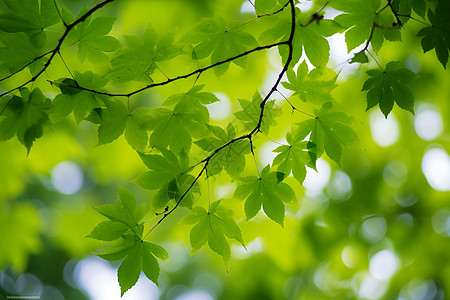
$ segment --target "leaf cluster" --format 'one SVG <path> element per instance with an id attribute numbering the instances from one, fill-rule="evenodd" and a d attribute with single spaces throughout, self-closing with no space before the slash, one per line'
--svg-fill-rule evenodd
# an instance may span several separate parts
<path id="1" fill-rule="evenodd" d="M 146 240 L 147 236 L 177 208 L 182 207 L 190 212 L 183 222 L 191 225 L 190 238 L 193 253 L 206 244 L 228 264 L 231 256 L 229 240 L 234 240 L 245 247 L 236 212 L 229 209 L 225 200 L 211 202 L 202 190 L 202 174 L 208 179 L 226 173 L 237 186 L 233 197 L 244 200 L 243 215 L 249 222 L 262 210 L 266 217 L 284 227 L 288 204 L 296 203 L 298 196 L 286 178 L 291 176 L 301 185 L 305 179 L 307 168 L 316 169 L 316 161 L 325 154 L 339 166 L 345 149 L 355 143 L 357 136 L 352 126 L 353 117 L 341 110 L 333 95 L 339 83 L 337 73 L 327 68 L 330 60 L 330 36 L 343 32 L 348 52 L 354 53 L 349 63 L 359 63 L 369 78 L 363 83 L 362 91 L 367 91 L 367 110 L 377 105 L 387 118 L 395 103 L 402 109 L 414 113 L 414 96 L 409 86 L 418 76 L 399 62 L 379 63 L 384 57 L 377 57 L 385 41 L 401 42 L 403 24 L 417 17 L 431 24 L 420 29 L 417 35 L 425 53 L 434 48 L 439 62 L 446 68 L 450 47 L 448 1 L 439 1 L 435 9 L 424 0 L 372 0 L 312 1 L 312 10 L 303 10 L 296 6 L 297 1 L 258 0 L 254 2 L 256 18 L 245 21 L 230 21 L 222 17 L 200 19 L 185 35 L 175 30 L 161 34 L 149 23 L 139 35 L 113 36 L 115 17 L 94 15 L 113 0 L 106 0 L 89 9 L 84 7 L 76 16 L 53 0 L 1 0 L 0 5 L 0 69 L 2 88 L 0 99 L 0 142 L 16 137 L 29 153 L 34 141 L 43 136 L 44 131 L 72 116 L 77 124 L 86 121 L 97 126 L 98 146 L 113 142 L 123 136 L 148 169 L 132 181 L 140 187 L 152 191 L 150 201 L 138 205 L 134 194 L 119 186 L 119 198 L 115 203 L 95 207 L 96 211 L 109 219 L 97 225 L 87 237 L 108 242 L 115 242 L 117 246 L 96 254 L 109 261 L 122 261 L 117 271 L 122 295 L 135 284 L 141 271 L 157 285 L 160 270 L 158 260 L 168 259 L 168 252 L 160 246 Z M 207 84 L 206 73 L 211 72 L 220 80 L 229 74 L 231 63 L 246 69 L 249 55 L 276 47 L 282 64 L 266 95 L 252 89 L 253 97 L 233 101 L 235 121 L 222 123 L 211 120 L 208 105 L 221 101 Z M 286 143 L 276 147 L 274 161 L 260 170 L 255 153 L 261 135 L 268 137 L 271 128 L 278 127 L 280 116 L 285 116 L 286 107 L 292 110 L 293 121 L 286 133 Z M 134 95 L 164 86 L 168 88 L 171 83 L 178 91 L 165 97 L 159 106 L 143 104 Z M 170 77 L 164 72 L 166 64 L 175 64 L 185 62 L 193 70 Z M 165 209 L 153 227 L 147 228 L 142 219 L 149 211 Z M 96 69 L 88 72 L 83 67 L 75 68 L 65 62 L 73 51 L 72 46 L 76 47 L 76 60 L 80 66 L 88 63 Z M 256 163 L 257 175 L 243 176 L 249 156 Z M 57 41 L 48 41 L 46 30 L 53 26 L 62 29 Z M 43 92 L 39 81 L 42 74 L 47 74 L 54 89 Z M 59 75 L 58 68 L 51 68 L 59 62 L 65 73 Z M 290 96 L 283 95 L 280 86 L 294 93 Z M 378 68 L 366 68 L 363 64 L 377 63 Z M 337 16 L 327 13 L 328 6 L 337 11 Z M 274 101 L 276 91 L 286 100 Z M 16 83 L 17 78 L 24 74 L 29 79 Z M 250 23 L 261 25 L 261 29 L 253 30 Z M 135 89 L 123 92 L 121 88 L 129 86 Z M 175 82 L 183 82 L 182 88 Z"/>

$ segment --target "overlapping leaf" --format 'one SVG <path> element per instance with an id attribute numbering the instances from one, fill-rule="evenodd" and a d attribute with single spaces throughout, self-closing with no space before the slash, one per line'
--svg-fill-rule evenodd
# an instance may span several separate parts
<path id="1" fill-rule="evenodd" d="M 3 11 L 0 15 L 0 30 L 10 33 L 14 33 L 23 32 L 27 34 L 34 47 L 41 48 L 46 44 L 47 38 L 44 29 L 59 22 L 60 20 L 53 0 L 23 0 L 19 1 L 11 0 L 2 0 L 0 4 L 0 11 Z"/>
<path id="2" fill-rule="evenodd" d="M 250 146 L 249 141 L 247 139 L 238 141 L 232 143 L 215 154 L 208 163 L 208 169 L 207 167 L 208 176 L 212 176 L 218 174 L 224 169 L 230 176 L 234 177 L 240 174 L 245 169 L 245 154 L 250 153 Z M 227 126 L 227 131 L 218 126 L 208 126 L 209 131 L 215 135 L 213 136 L 205 137 L 195 142 L 202 150 L 207 151 L 208 154 L 224 145 L 237 136 L 234 127 L 231 123 Z"/>
<path id="3" fill-rule="evenodd" d="M 373 51 L 378 52 L 381 48 L 384 40 L 393 41 L 402 41 L 401 34 L 401 26 L 395 24 L 396 22 L 394 16 L 386 10 L 382 10 L 384 11 L 378 13 L 375 21 L 376 25 L 374 28 L 373 34 L 371 38 L 371 44 Z"/>
<path id="4" fill-rule="evenodd" d="M 94 253 L 104 259 L 110 261 L 114 261 L 123 260 L 118 270 L 118 277 L 122 295 L 136 283 L 142 270 L 147 277 L 157 284 L 160 270 L 156 257 L 163 260 L 168 258 L 167 250 L 156 244 L 142 240 L 143 231 L 144 225 L 141 221 L 146 212 L 145 204 L 138 205 L 134 196 L 131 192 L 119 186 L 119 197 L 115 204 L 109 204 L 95 207 L 96 211 L 107 217 L 110 221 L 105 221 L 97 225 L 87 237 L 107 241 L 113 241 L 122 238 L 120 245 L 99 253 Z"/>
<path id="5" fill-rule="evenodd" d="M 394 10 L 399 14 L 403 16 L 407 16 L 411 15 L 412 10 L 419 15 L 419 16 L 424 17 L 426 12 L 426 1 L 420 0 L 393 0 L 392 3 Z M 410 18 L 403 18 L 402 22 L 405 23 Z"/>
<path id="6" fill-rule="evenodd" d="M 260 94 L 256 92 L 253 97 L 251 101 L 243 99 L 239 99 L 239 103 L 242 109 L 242 110 L 235 113 L 236 118 L 242 121 L 245 125 L 246 129 L 251 130 L 256 127 L 259 121 L 261 113 L 261 104 L 263 100 Z M 265 107 L 264 114 L 261 121 L 261 132 L 267 133 L 272 125 L 276 124 L 275 118 L 280 113 L 279 109 L 274 107 L 276 101 L 267 101 Z"/>
<path id="7" fill-rule="evenodd" d="M 149 83 L 153 82 L 150 76 L 154 71 L 158 69 L 158 63 L 168 60 L 182 53 L 180 46 L 174 42 L 174 35 L 169 33 L 159 39 L 156 32 L 150 24 L 145 30 L 142 37 L 128 35 L 124 36 L 126 48 L 120 51 L 119 55 L 111 61 L 112 69 L 109 74 L 115 81 L 140 81 Z"/>
<path id="8" fill-rule="evenodd" d="M 148 129 L 150 128 L 149 123 L 152 119 L 149 109 L 141 107 L 134 110 L 133 112 L 129 113 L 125 105 L 119 101 L 106 101 L 107 110 L 102 111 L 102 122 L 98 130 L 98 141 L 99 145 L 109 143 L 117 139 L 125 132 L 125 137 L 128 143 L 137 151 L 144 151 L 148 143 Z"/>
<path id="9" fill-rule="evenodd" d="M 52 107 L 51 101 L 45 97 L 39 88 L 35 88 L 31 93 L 27 88 L 20 89 L 20 96 L 12 96 L 11 98 L 8 96 L 1 98 L 0 107 L 7 107 L 0 119 L 0 141 L 11 139 L 16 134 L 18 139 L 27 149 L 27 153 L 29 153 L 34 141 L 43 135 L 44 127 L 50 126 L 51 124 L 48 114 Z"/>
<path id="10" fill-rule="evenodd" d="M 202 246 L 208 242 L 209 247 L 215 252 L 222 256 L 226 264 L 229 262 L 231 254 L 230 247 L 226 237 L 238 241 L 241 245 L 245 247 L 241 232 L 235 221 L 232 217 L 232 211 L 227 209 L 220 205 L 220 200 L 210 204 L 210 210 L 208 211 L 201 207 L 193 207 L 191 214 L 185 217 L 184 222 L 188 224 L 195 224 L 190 233 L 190 241 L 192 248 L 192 254 L 199 250 Z"/>
<path id="11" fill-rule="evenodd" d="M 326 102 L 334 101 L 330 94 L 331 92 L 337 85 L 335 84 L 337 77 L 335 73 L 327 69 L 317 68 L 308 73 L 308 67 L 305 61 L 298 67 L 296 75 L 292 69 L 287 71 L 288 82 L 282 82 L 282 86 L 295 92 L 293 95 L 297 95 L 302 101 L 314 104 L 322 104 Z"/>
<path id="12" fill-rule="evenodd" d="M 425 53 L 426 52 L 434 48 L 438 59 L 445 69 L 447 64 L 449 56 L 450 46 L 450 18 L 448 17 L 448 13 L 450 10 L 450 1 L 439 1 L 439 2 L 434 13 L 430 8 L 427 14 L 428 18 L 432 25 L 433 26 L 426 27 L 422 29 L 418 32 L 417 36 L 423 37 L 421 41 L 422 47 Z"/>
<path id="13" fill-rule="evenodd" d="M 235 192 L 235 196 L 242 199 L 246 199 L 244 208 L 245 208 L 246 219 L 249 220 L 255 216 L 260 210 L 262 205 L 264 212 L 269 218 L 283 226 L 285 214 L 285 206 L 283 202 L 293 202 L 295 198 L 295 193 L 287 183 L 280 182 L 284 176 L 284 174 L 281 175 L 276 172 L 270 172 L 270 165 L 267 165 L 261 172 L 260 177 L 252 176 L 241 178 L 242 184 L 238 186 Z"/>
<path id="14" fill-rule="evenodd" d="M 292 137 L 291 132 L 287 132 L 286 139 L 289 145 L 283 145 L 276 148 L 273 152 L 280 153 L 273 159 L 273 165 L 278 165 L 277 171 L 283 175 L 283 178 L 290 175 L 292 173 L 295 179 L 296 179 L 302 184 L 306 176 L 306 166 L 315 169 L 316 155 L 314 152 L 310 152 L 308 148 L 311 146 L 309 142 L 304 140 L 310 131 L 306 128 L 299 128 Z"/>
<path id="15" fill-rule="evenodd" d="M 135 179 L 135 183 L 146 189 L 153 190 L 159 190 L 153 199 L 151 203 L 155 208 L 160 208 L 166 205 L 168 201 L 172 199 L 179 200 L 182 195 L 188 190 L 194 179 L 192 175 L 187 174 L 189 170 L 189 163 L 187 155 L 184 151 L 180 154 L 180 158 L 178 158 L 170 151 L 165 149 L 161 149 L 162 155 L 150 154 L 144 154 L 140 153 L 140 156 L 145 165 L 151 170 L 144 173 Z M 185 206 L 192 206 L 194 198 L 194 193 L 198 193 L 198 186 L 196 183 L 185 196 L 180 205 Z"/>
<path id="16" fill-rule="evenodd" d="M 75 80 L 67 78 L 58 80 L 60 89 L 62 93 L 55 97 L 53 101 L 54 107 L 51 113 L 51 117 L 54 122 L 57 122 L 63 119 L 73 112 L 76 122 L 79 123 L 87 117 L 93 110 L 102 106 L 103 102 L 100 96 L 89 92 L 74 88 L 79 85 L 88 88 L 93 88 L 100 90 L 106 84 L 106 80 L 99 75 L 90 71 L 82 73 L 75 73 Z"/>
<path id="17" fill-rule="evenodd" d="M 307 120 L 297 124 L 302 136 L 305 132 L 310 134 L 310 144 L 307 146 L 310 151 L 315 154 L 317 160 L 323 153 L 325 151 L 329 157 L 339 164 L 342 154 L 343 147 L 347 147 L 357 140 L 357 136 L 354 130 L 349 126 L 353 119 L 342 112 L 331 111 L 332 103 L 328 102 L 322 106 L 320 110 L 315 110 L 316 117 L 313 119 Z"/>
<path id="18" fill-rule="evenodd" d="M 119 197 L 115 204 L 108 204 L 96 207 L 94 209 L 101 214 L 108 218 L 111 222 L 108 221 L 100 223 L 88 236 L 88 237 L 101 240 L 113 240 L 117 239 L 129 229 L 138 237 L 142 237 L 143 229 L 143 224 L 140 222 L 146 212 L 145 204 L 141 204 L 137 207 L 137 202 L 133 194 L 129 191 L 119 186 Z"/>
<path id="19" fill-rule="evenodd" d="M 69 35 L 69 39 L 78 42 L 78 56 L 81 62 L 84 62 L 86 58 L 92 63 L 96 64 L 109 62 L 109 58 L 104 52 L 113 52 L 120 48 L 121 46 L 120 42 L 115 38 L 106 34 L 111 31 L 115 18 L 103 16 L 92 19 L 90 15 L 72 30 Z M 83 8 L 77 17 L 79 17 L 86 13 L 86 8 Z"/>
<path id="20" fill-rule="evenodd" d="M 353 0 L 341 0 L 332 2 L 333 7 L 345 13 L 337 16 L 334 20 L 346 28 L 350 28 L 345 32 L 345 41 L 347 45 L 348 53 L 369 38 L 372 27 L 376 20 L 377 16 L 377 10 L 380 8 L 381 0 L 369 0 L 365 1 Z"/>
<path id="21" fill-rule="evenodd" d="M 405 84 L 409 83 L 416 78 L 414 73 L 408 69 L 402 68 L 399 62 L 389 62 L 384 71 L 378 69 L 368 70 L 367 73 L 370 77 L 364 84 L 362 90 L 367 92 L 367 110 L 379 104 L 380 109 L 386 118 L 392 109 L 395 101 L 399 107 L 414 113 L 414 96 L 410 89 Z"/>
<path id="22" fill-rule="evenodd" d="M 219 101 L 219 100 L 214 94 L 205 92 L 200 92 L 203 86 L 197 86 L 183 94 L 177 94 L 173 95 L 166 100 L 165 105 L 172 105 L 176 103 L 173 110 L 165 108 L 159 108 L 154 111 L 152 126 L 153 132 L 150 138 L 150 145 L 162 149 L 169 147 L 174 153 L 180 153 L 182 149 L 189 151 L 192 143 L 192 137 L 197 138 L 204 137 L 208 132 L 205 126 L 209 121 L 209 113 L 207 109 L 204 105 Z"/>
<path id="23" fill-rule="evenodd" d="M 41 54 L 41 50 L 35 47 L 27 37 L 24 33 L 18 33 L 13 35 L 9 34 L 0 33 L 0 39 L 4 46 L 5 47 L 0 47 L 0 74 L 9 74 L 17 71 L 23 66 L 32 61 Z M 32 65 L 37 66 L 35 65 L 40 64 L 41 69 L 43 65 L 43 58 Z"/>
<path id="24" fill-rule="evenodd" d="M 187 37 L 190 42 L 195 45 L 192 54 L 193 58 L 198 59 L 202 59 L 211 56 L 211 64 L 226 60 L 232 57 L 245 52 L 249 48 L 247 47 L 255 46 L 257 43 L 253 36 L 238 26 L 242 24 L 240 22 L 234 23 L 226 24 L 224 20 L 219 18 L 220 19 L 205 19 L 195 26 L 194 28 Z M 217 76 L 223 75 L 227 70 L 229 66 L 229 63 L 225 63 L 213 68 Z M 243 57 L 239 59 L 233 60 L 233 63 L 242 67 L 245 67 L 247 57 Z"/>
<path id="25" fill-rule="evenodd" d="M 296 27 L 293 40 L 293 48 L 292 65 L 296 64 L 300 59 L 304 49 L 306 55 L 311 63 L 312 64 L 317 67 L 325 67 L 328 62 L 330 49 L 329 44 L 325 37 L 328 37 L 345 29 L 343 27 L 333 20 L 327 19 L 322 19 L 317 22 L 313 22 L 303 27 L 299 24 L 296 24 Z M 260 39 L 266 43 L 272 43 L 273 41 L 284 40 L 288 40 L 291 30 L 292 19 L 289 13 L 280 18 L 278 24 L 267 30 L 261 35 Z M 307 24 L 310 18 L 309 14 L 302 14 L 300 10 L 297 7 L 296 12 L 297 19 L 302 24 Z M 288 47 L 281 45 L 279 48 L 280 55 L 282 56 L 284 62 L 286 61 L 289 53 Z"/>

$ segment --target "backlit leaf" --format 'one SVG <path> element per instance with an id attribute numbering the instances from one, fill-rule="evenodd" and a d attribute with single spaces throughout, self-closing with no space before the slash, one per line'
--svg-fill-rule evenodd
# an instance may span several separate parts
<path id="1" fill-rule="evenodd" d="M 220 201 L 217 201 L 211 204 L 211 208 L 209 212 L 200 207 L 193 207 L 193 211 L 191 215 L 186 217 L 192 217 L 192 223 L 195 224 L 190 233 L 190 241 L 192 248 L 192 254 L 199 250 L 202 246 L 208 242 L 209 247 L 215 252 L 223 257 L 225 263 L 228 264 L 231 254 L 231 250 L 226 237 L 236 240 L 244 246 L 244 243 L 241 232 L 231 215 L 231 211 L 220 206 Z"/>
<path id="2" fill-rule="evenodd" d="M 379 104 L 380 109 L 386 118 L 392 109 L 395 101 L 399 107 L 414 113 L 414 96 L 410 89 L 405 85 L 415 79 L 416 75 L 408 69 L 402 68 L 398 62 L 391 62 L 386 65 L 384 72 L 378 69 L 368 70 L 367 73 L 370 77 L 364 84 L 362 90 L 367 92 L 367 110 Z"/>
<path id="3" fill-rule="evenodd" d="M 304 62 L 297 68 L 297 74 L 295 74 L 293 70 L 288 70 L 287 73 L 288 82 L 282 82 L 282 86 L 295 92 L 293 95 L 297 95 L 302 101 L 317 104 L 334 101 L 330 94 L 333 89 L 337 86 L 335 83 L 337 77 L 335 73 L 327 69 L 317 68 L 308 73 L 308 68 L 306 62 Z"/>
<path id="4" fill-rule="evenodd" d="M 261 177 L 252 176 L 241 178 L 242 184 L 236 190 L 235 195 L 240 198 L 246 199 L 244 208 L 245 208 L 246 219 L 249 220 L 255 216 L 260 210 L 262 205 L 262 207 L 265 213 L 269 218 L 278 223 L 283 227 L 285 212 L 285 206 L 283 202 L 292 202 L 295 198 L 295 193 L 286 183 L 280 182 L 277 172 L 270 172 L 270 165 L 267 165 L 261 172 Z"/>

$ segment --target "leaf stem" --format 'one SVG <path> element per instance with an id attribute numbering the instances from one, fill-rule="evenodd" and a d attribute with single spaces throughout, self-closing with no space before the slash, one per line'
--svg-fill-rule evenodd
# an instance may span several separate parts
<path id="1" fill-rule="evenodd" d="M 207 174 L 207 168 L 210 161 L 218 152 L 236 142 L 241 140 L 248 139 L 250 140 L 250 146 L 252 147 L 252 136 L 259 132 L 262 125 L 262 121 L 264 114 L 265 105 L 272 94 L 276 91 L 278 86 L 280 83 L 283 76 L 286 72 L 292 60 L 293 52 L 293 39 L 295 31 L 295 7 L 294 0 L 289 0 L 289 5 L 291 9 L 291 18 L 292 22 L 290 35 L 287 41 L 261 47 L 258 47 L 252 50 L 243 53 L 234 57 L 198 70 L 182 76 L 176 77 L 179 78 L 186 78 L 195 74 L 199 74 L 213 66 L 225 63 L 256 51 L 269 48 L 274 46 L 286 44 L 289 48 L 288 57 L 277 79 L 268 93 L 260 104 L 261 111 L 257 125 L 248 133 L 235 138 L 229 141 L 223 145 L 217 148 L 204 159 L 197 164 L 205 163 L 202 168 L 190 185 L 178 200 L 173 208 L 163 215 L 153 227 L 146 234 L 143 239 L 144 239 L 162 222 L 179 206 L 181 202 L 194 186 L 204 172 Z M 166 83 L 160 83 L 155 85 L 162 85 L 170 83 L 166 81 Z M 253 149 L 251 148 L 253 156 L 254 157 Z"/>
<path id="2" fill-rule="evenodd" d="M 115 0 L 104 0 L 93 7 L 80 17 L 67 26 L 63 34 L 58 41 L 54 49 L 48 52 L 44 55 L 42 57 L 46 55 L 50 54 L 48 61 L 44 65 L 40 71 L 30 79 L 23 83 L 1 94 L 0 93 L 0 97 L 1 97 L 21 88 L 32 82 L 36 80 L 44 73 L 51 63 L 56 55 L 60 50 L 63 43 L 67 37 L 70 31 L 77 25 L 85 20 L 96 11 Z M 34 60 L 28 64 L 29 65 L 36 60 Z M 23 70 L 27 65 L 20 69 Z"/>

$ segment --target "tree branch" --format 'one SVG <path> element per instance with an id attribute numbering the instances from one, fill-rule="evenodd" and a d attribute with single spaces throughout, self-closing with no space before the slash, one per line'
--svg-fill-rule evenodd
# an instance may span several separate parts
<path id="1" fill-rule="evenodd" d="M 71 24 L 67 25 L 65 30 L 54 49 L 36 58 L 31 62 L 23 67 L 18 71 L 17 70 L 15 74 L 21 71 L 35 61 L 49 54 L 51 54 L 48 60 L 44 65 L 40 71 L 30 79 L 22 84 L 3 93 L 0 96 L 1 97 L 10 93 L 14 91 L 22 88 L 28 84 L 36 80 L 44 73 L 51 63 L 54 58 L 61 48 L 62 44 L 67 37 L 70 31 L 77 25 L 82 22 L 96 11 L 115 0 L 104 0 L 93 7 L 78 19 L 72 22 Z M 7 77 L 8 78 L 14 75 L 13 73 L 12 75 Z"/>
<path id="2" fill-rule="evenodd" d="M 262 121 L 264 114 L 265 105 L 270 97 L 275 92 L 283 76 L 286 72 L 292 60 L 293 52 L 293 39 L 295 31 L 295 9 L 294 0 L 288 0 L 291 10 L 291 31 L 287 41 L 271 45 L 271 47 L 278 45 L 287 45 L 289 48 L 288 56 L 277 79 L 269 92 L 260 104 L 261 111 L 257 125 L 248 133 L 233 139 L 221 146 L 217 148 L 208 156 L 197 164 L 205 163 L 196 177 L 188 188 L 183 194 L 172 209 L 163 215 L 144 237 L 144 239 L 165 219 L 177 208 L 185 197 L 194 186 L 204 172 L 207 171 L 207 167 L 211 159 L 219 152 L 223 149 L 240 140 L 248 139 L 251 141 L 253 136 L 259 132 L 262 125 Z M 200 69 L 187 75 L 191 76 L 200 72 L 204 72 Z M 243 53 L 234 58 L 235 59 L 244 55 Z M 234 59 L 230 59 L 220 63 L 221 64 Z M 266 47 L 263 49 L 267 49 L 267 45 Z"/>
<path id="3" fill-rule="evenodd" d="M 128 97 L 132 96 L 141 92 L 155 87 L 167 85 L 168 84 L 182 79 L 186 79 L 194 75 L 202 73 L 217 66 L 233 61 L 237 59 L 248 55 L 255 52 L 272 48 L 284 44 L 288 44 L 288 41 L 285 41 L 276 43 L 257 47 L 237 55 L 229 58 L 196 70 L 192 72 L 172 78 L 168 78 L 167 80 L 160 82 L 151 84 L 128 93 L 114 93 L 104 92 L 80 86 L 68 85 L 70 87 L 90 92 L 96 94 L 103 95 L 111 97 Z M 58 83 L 54 81 L 48 80 L 48 82 L 53 83 Z"/>
<path id="4" fill-rule="evenodd" d="M 393 24 L 395 25 L 394 26 L 396 25 L 403 26 L 402 21 L 400 19 L 399 15 L 395 9 L 394 9 L 392 4 L 392 0 L 386 0 L 388 1 L 388 5 L 390 8 L 395 17 L 397 22 Z"/>

